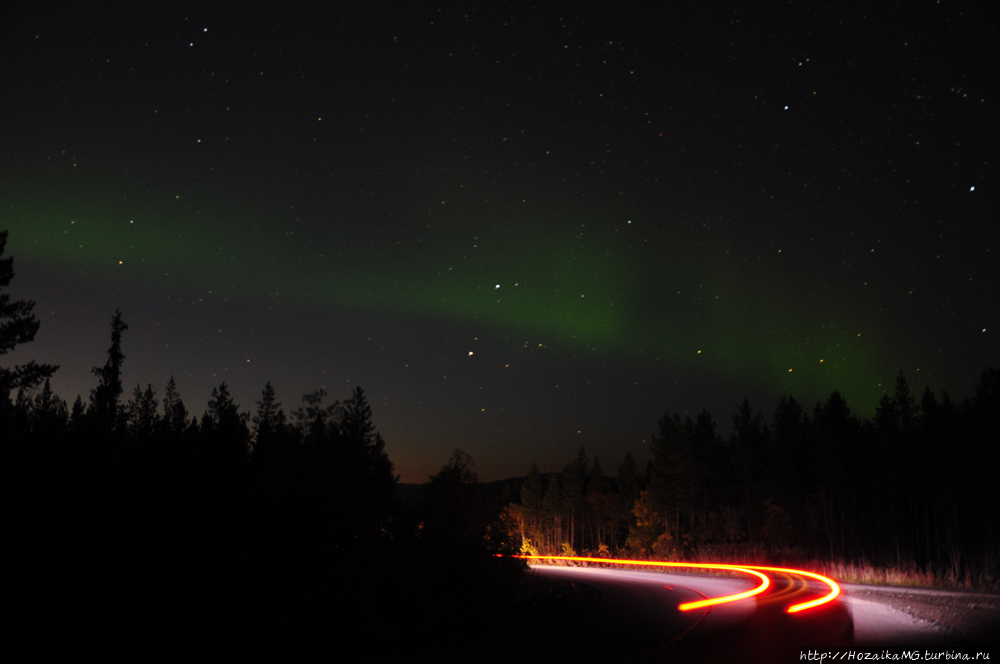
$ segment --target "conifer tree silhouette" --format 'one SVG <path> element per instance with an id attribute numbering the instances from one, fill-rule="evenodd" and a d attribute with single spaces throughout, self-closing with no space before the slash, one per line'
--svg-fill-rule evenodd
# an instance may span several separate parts
<path id="1" fill-rule="evenodd" d="M 35 302 L 28 300 L 12 300 L 6 290 L 14 275 L 12 257 L 2 258 L 7 242 L 8 232 L 3 230 L 0 234 L 0 356 L 12 351 L 18 346 L 32 341 L 37 334 L 40 324 L 33 312 Z M 30 361 L 26 364 L 10 367 L 0 367 L 0 408 L 5 404 L 10 404 L 10 392 L 22 388 L 32 389 L 47 378 L 51 377 L 58 367 Z"/>
<path id="2" fill-rule="evenodd" d="M 97 431 L 103 433 L 111 433 L 119 427 L 120 407 L 119 400 L 123 392 L 121 373 L 122 365 L 125 358 L 121 346 L 121 333 L 129 328 L 123 321 L 120 309 L 116 309 L 111 325 L 112 329 L 111 342 L 106 363 L 103 367 L 95 367 L 91 370 L 99 380 L 98 385 L 91 391 L 90 398 L 91 405 L 88 411 L 92 423 Z"/>

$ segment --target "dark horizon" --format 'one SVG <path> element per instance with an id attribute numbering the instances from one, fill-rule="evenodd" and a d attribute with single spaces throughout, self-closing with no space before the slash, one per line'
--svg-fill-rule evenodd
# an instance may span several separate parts
<path id="1" fill-rule="evenodd" d="M 6 3 L 0 20 L 0 227 L 11 231 L 6 254 L 16 259 L 12 296 L 36 301 L 41 328 L 35 340 L 8 357 L 60 364 L 52 387 L 69 402 L 93 387 L 91 368 L 102 364 L 109 316 L 119 307 L 130 327 L 123 340 L 125 391 L 152 383 L 161 394 L 170 375 L 193 412 L 199 412 L 223 380 L 247 412 L 269 380 L 287 409 L 319 387 L 338 399 L 364 385 L 397 468 L 408 481 L 425 481 L 457 447 L 471 453 L 485 478 L 513 476 L 532 463 L 561 463 L 581 445 L 604 458 L 643 457 L 663 412 L 713 412 L 725 433 L 730 412 L 744 399 L 768 415 L 788 393 L 809 409 L 838 389 L 854 413 L 870 418 L 902 369 L 914 392 L 949 390 L 956 401 L 971 396 L 982 368 L 1000 365 L 1000 230 L 997 199 L 997 14 L 990 6 L 962 1 L 936 4 L 743 7 L 710 1 L 651 13 L 643 6 L 503 5 L 273 7 L 255 3 L 171 3 L 123 8 L 68 4 L 57 10 L 25 2 Z"/>
<path id="2" fill-rule="evenodd" d="M 225 380 L 215 387 L 202 417 L 188 407 L 172 378 L 161 399 L 151 386 L 127 394 L 122 383 L 123 336 L 130 328 L 116 310 L 104 365 L 92 367 L 95 383 L 86 402 L 78 398 L 71 406 L 51 389 L 49 378 L 58 368 L 32 363 L 0 367 L 0 424 L 26 527 L 51 530 L 41 541 L 77 540 L 82 558 L 112 546 L 150 546 L 163 528 L 175 529 L 170 547 L 196 545 L 202 539 L 223 551 L 254 543 L 295 555 L 321 545 L 347 555 L 401 555 L 407 546 L 447 545 L 456 537 L 486 548 L 484 561 L 502 551 L 565 555 L 624 555 L 672 560 L 764 558 L 769 564 L 803 561 L 888 568 L 928 583 L 993 588 L 1000 494 L 992 481 L 1000 470 L 996 426 L 1000 403 L 1000 367 L 983 369 L 973 398 L 955 401 L 946 392 L 914 394 L 901 371 L 891 395 L 883 395 L 872 419 L 857 416 L 837 391 L 811 409 L 787 394 L 780 398 L 772 420 L 745 400 L 731 417 L 733 433 L 721 436 L 717 419 L 704 408 L 694 418 L 667 410 L 650 440 L 648 464 L 627 453 L 621 461 L 587 452 L 582 445 L 561 469 L 555 463 L 542 473 L 536 459 L 525 476 L 481 483 L 474 458 L 458 448 L 426 483 L 401 488 L 375 413 L 359 385 L 342 401 L 320 389 L 304 396 L 299 407 L 285 411 L 268 382 L 251 412 L 241 410 Z M 38 326 L 30 302 L 11 300 L 3 293 L 5 319 L 0 344 L 4 349 L 29 343 Z M 12 278 L 4 231 L 0 235 L 0 289 Z M 203 560 L 190 562 L 203 572 Z"/>
<path id="3" fill-rule="evenodd" d="M 610 446 L 597 444 L 592 447 L 581 440 L 577 443 L 577 448 L 581 447 L 611 462 L 630 454 L 643 468 L 649 461 L 658 421 L 666 414 L 676 413 L 683 418 L 694 420 L 701 414 L 707 412 L 713 419 L 717 432 L 723 441 L 728 441 L 734 433 L 733 420 L 745 399 L 754 413 L 762 417 L 764 423 L 771 425 L 781 401 L 790 397 L 795 399 L 795 394 L 784 394 L 777 397 L 773 408 L 762 407 L 746 398 L 739 400 L 728 413 L 717 413 L 705 406 L 690 411 L 666 409 L 645 427 L 651 433 L 631 446 L 623 445 Z M 858 418 L 862 425 L 871 426 L 876 418 L 879 404 L 868 404 L 868 408 L 855 409 L 849 398 L 837 389 L 812 403 L 797 401 L 807 416 L 812 416 L 815 407 L 824 403 L 835 393 L 844 399 L 853 417 Z M 328 403 L 338 403 L 346 399 L 347 393 L 336 394 L 329 392 L 325 386 L 319 386 L 293 400 L 276 397 L 280 407 L 287 413 L 303 407 L 306 397 L 321 389 L 326 393 Z M 970 390 L 968 395 L 960 396 L 947 389 L 934 390 L 929 386 L 924 386 L 924 391 L 913 395 L 918 403 L 928 390 L 935 399 L 949 399 L 955 406 L 968 407 L 970 400 L 975 394 L 975 388 Z M 426 459 L 425 463 L 435 468 L 424 477 L 401 474 L 401 484 L 422 485 L 437 472 L 454 449 L 466 449 L 461 444 L 457 444 L 439 459 Z M 544 472 L 559 472 L 558 468 L 566 456 L 558 457 L 550 449 L 538 448 L 541 455 L 529 458 L 525 467 L 537 462 Z M 145 391 L 151 386 L 157 398 L 157 408 L 162 410 L 163 387 L 159 387 L 155 382 L 141 382 L 129 387 L 123 378 L 122 406 L 131 399 L 135 388 Z M 36 344 L 31 342 L 19 346 L 14 352 L 7 354 L 6 364 L 22 363 L 38 359 L 30 351 Z M 86 406 L 87 397 L 98 383 L 93 373 L 99 367 L 93 366 L 90 372 L 90 388 L 74 396 L 64 395 L 53 386 L 53 395 L 65 401 L 67 407 L 71 407 L 76 397 L 80 397 Z M 483 477 L 484 482 L 504 482 L 525 476 L 516 472 L 499 477 L 490 472 L 491 468 L 484 469 L 477 463 L 477 470 Z M 261 398 L 262 386 L 246 405 L 234 398 L 234 405 L 249 418 L 255 413 Z M 201 418 L 208 410 L 208 406 L 190 402 L 184 392 L 175 386 L 180 397 L 185 400 L 190 416 Z M 222 384 L 234 395 L 252 392 L 244 385 L 229 383 L 224 377 L 220 377 L 219 383 L 211 388 L 212 393 Z M 49 381 L 55 387 L 59 384 L 58 375 L 62 368 L 49 357 L 45 361 L 58 367 Z M 38 396 L 43 386 L 39 384 L 25 391 L 26 398 L 32 399 Z M 976 376 L 976 385 L 980 383 L 996 367 L 985 367 Z M 126 356 L 121 374 L 126 377 L 128 363 L 143 359 Z M 895 380 L 904 379 L 909 386 L 912 378 L 900 371 Z M 127 347 L 130 329 L 123 333 L 123 346 Z M 377 411 L 375 424 L 382 432 L 381 419 Z M 391 452 L 395 446 L 387 435 L 388 448 Z M 619 452 L 617 456 L 609 455 L 608 449 Z M 168 380 L 176 381 L 175 374 L 170 374 Z M 279 395 L 281 387 L 272 385 Z M 11 288 L 11 293 L 16 293 L 18 289 Z M 9 396 L 13 401 L 16 391 Z M 892 394 L 888 391 L 883 398 Z M 204 402 L 209 404 L 211 397 Z M 350 389 L 364 386 L 357 385 Z"/>

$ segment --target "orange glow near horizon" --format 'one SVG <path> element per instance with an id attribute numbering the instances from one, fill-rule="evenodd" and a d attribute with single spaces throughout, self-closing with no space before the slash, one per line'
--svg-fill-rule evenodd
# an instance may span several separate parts
<path id="1" fill-rule="evenodd" d="M 671 562 L 667 561 L 642 561 L 617 559 L 564 556 L 520 555 L 515 557 L 531 560 L 557 560 L 611 564 L 734 571 L 753 575 L 761 579 L 761 584 L 751 590 L 741 593 L 680 604 L 677 609 L 684 611 L 741 600 L 760 594 L 770 586 L 770 580 L 763 572 L 778 572 L 805 576 L 822 582 L 830 586 L 831 592 L 817 599 L 793 605 L 785 610 L 789 613 L 795 613 L 830 602 L 840 594 L 840 588 L 833 580 L 818 574 L 798 569 L 724 564 Z"/>

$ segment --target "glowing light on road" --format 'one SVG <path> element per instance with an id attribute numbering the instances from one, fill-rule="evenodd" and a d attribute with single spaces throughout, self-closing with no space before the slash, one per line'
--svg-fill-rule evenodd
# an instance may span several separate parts
<path id="1" fill-rule="evenodd" d="M 770 585 L 770 580 L 763 572 L 777 572 L 808 577 L 826 583 L 832 589 L 829 593 L 817 599 L 793 605 L 785 611 L 795 613 L 828 603 L 839 595 L 841 589 L 833 580 L 818 574 L 802 570 L 759 566 L 748 566 L 724 564 L 671 562 L 669 561 L 642 561 L 619 559 L 564 556 L 521 555 L 516 557 L 531 560 L 556 560 L 610 564 L 716 570 L 725 570 L 745 573 L 761 578 L 761 584 L 750 590 L 741 593 L 680 604 L 677 609 L 684 611 L 746 599 L 764 592 Z"/>
<path id="2" fill-rule="evenodd" d="M 769 567 L 755 566 L 751 568 L 757 570 L 779 572 L 806 576 L 822 582 L 828 585 L 832 589 L 829 593 L 818 599 L 794 605 L 787 609 L 787 613 L 795 613 L 830 602 L 840 594 L 840 586 L 833 580 L 821 575 L 807 571 L 787 568 L 775 568 Z"/>
<path id="3" fill-rule="evenodd" d="M 684 611 L 740 600 L 759 594 L 768 588 L 771 582 L 766 575 L 749 569 L 736 567 L 722 566 L 720 567 L 706 567 L 710 569 L 727 569 L 744 572 L 758 576 L 762 581 L 761 585 L 748 591 L 737 594 L 715 598 L 710 598 L 678 605 L 679 610 Z M 699 565 L 696 567 L 703 567 Z"/>
<path id="4" fill-rule="evenodd" d="M 597 563 L 682 568 L 724 570 L 741 572 L 756 576 L 761 580 L 761 584 L 748 591 L 732 595 L 701 600 L 680 604 L 677 609 L 684 611 L 740 600 L 759 594 L 769 587 L 770 581 L 764 574 L 743 567 L 723 564 L 689 563 L 662 561 L 641 561 L 618 559 L 561 556 L 540 556 L 523 555 L 518 557 L 528 559 L 561 560 L 581 562 L 592 562 Z"/>

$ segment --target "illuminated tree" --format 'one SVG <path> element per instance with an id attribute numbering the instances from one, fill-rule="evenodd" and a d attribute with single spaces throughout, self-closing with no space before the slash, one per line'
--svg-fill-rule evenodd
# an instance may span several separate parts
<path id="1" fill-rule="evenodd" d="M 542 507 L 543 490 L 538 465 L 533 462 L 530 471 L 521 485 L 520 491 L 521 511 L 527 530 L 526 536 L 531 539 L 538 540 L 539 523 Z"/>
<path id="2" fill-rule="evenodd" d="M 549 482 L 543 498 L 542 507 L 542 515 L 547 525 L 551 523 L 551 544 L 553 548 L 557 547 L 562 538 L 562 509 L 563 505 L 562 480 L 561 475 L 549 473 Z"/>
<path id="3" fill-rule="evenodd" d="M 605 524 L 612 512 L 611 503 L 606 482 L 598 456 L 595 454 L 589 473 L 589 477 L 587 485 L 587 504 L 589 513 L 592 518 L 591 545 L 596 548 L 604 544 Z"/>
<path id="4" fill-rule="evenodd" d="M 563 513 L 569 516 L 569 542 L 572 547 L 576 549 L 575 525 L 585 505 L 585 494 L 588 464 L 584 448 L 580 446 L 577 458 L 569 462 L 564 469 L 562 475 L 563 489 L 562 493 L 563 503 Z"/>
<path id="5" fill-rule="evenodd" d="M 630 524 L 631 510 L 645 484 L 631 451 L 627 451 L 625 456 L 619 468 L 617 479 L 617 487 L 618 491 L 613 502 L 613 520 L 614 524 L 611 534 L 612 545 L 617 549 L 619 533 L 627 533 Z"/>
<path id="6" fill-rule="evenodd" d="M 626 546 L 633 551 L 640 555 L 648 555 L 651 551 L 654 543 L 662 531 L 661 524 L 661 518 L 656 509 L 649 499 L 648 491 L 641 491 L 631 511 L 635 519 L 635 525 L 630 529 Z"/>

